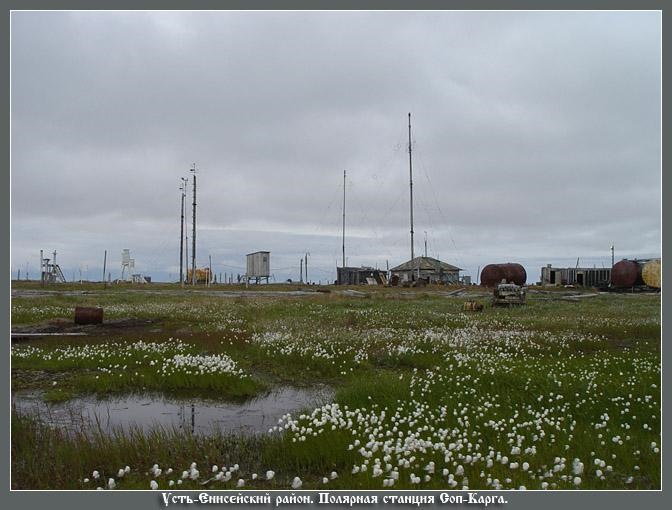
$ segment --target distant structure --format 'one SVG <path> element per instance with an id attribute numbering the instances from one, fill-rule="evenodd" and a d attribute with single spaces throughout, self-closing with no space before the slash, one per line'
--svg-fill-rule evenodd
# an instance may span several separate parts
<path id="1" fill-rule="evenodd" d="M 192 269 L 187 269 L 187 281 L 193 284 L 208 284 L 212 283 L 213 277 L 209 267 L 203 268 L 196 268 L 195 273 L 192 273 Z"/>
<path id="2" fill-rule="evenodd" d="M 568 285 L 592 287 L 596 287 L 600 288 L 609 286 L 611 279 L 611 268 L 555 268 L 550 264 L 541 268 L 541 285 Z"/>
<path id="3" fill-rule="evenodd" d="M 633 259 L 635 260 L 624 259 L 614 264 L 611 273 L 611 283 L 614 288 L 622 289 L 631 288 L 641 288 L 646 287 L 654 289 L 661 289 L 661 258 L 655 258 L 653 259 Z"/>
<path id="4" fill-rule="evenodd" d="M 53 252 L 53 259 L 50 263 L 50 258 L 43 258 L 43 250 L 40 250 L 41 284 L 50 283 L 66 283 L 66 280 L 62 272 L 60 267 L 56 262 L 56 251 Z"/>
<path id="5" fill-rule="evenodd" d="M 337 276 L 336 285 L 361 285 L 365 284 L 374 285 L 387 285 L 387 281 L 386 272 L 372 267 L 363 266 L 361 267 L 337 267 Z"/>
<path id="6" fill-rule="evenodd" d="M 135 267 L 135 261 L 130 256 L 130 249 L 123 249 L 122 252 L 121 270 L 121 274 L 120 281 L 132 281 L 132 271 Z"/>
<path id="7" fill-rule="evenodd" d="M 247 261 L 245 278 L 247 282 L 253 281 L 258 284 L 264 278 L 268 284 L 270 273 L 270 251 L 260 251 L 252 253 L 246 255 Z"/>
<path id="8" fill-rule="evenodd" d="M 401 282 L 409 282 L 419 278 L 425 280 L 429 283 L 456 284 L 459 283 L 459 273 L 462 269 L 434 258 L 430 257 L 417 257 L 395 267 L 390 270 L 393 276 L 397 276 Z"/>

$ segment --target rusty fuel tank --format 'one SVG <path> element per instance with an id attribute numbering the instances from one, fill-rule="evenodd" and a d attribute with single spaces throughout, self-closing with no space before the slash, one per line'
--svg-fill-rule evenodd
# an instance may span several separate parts
<path id="1" fill-rule="evenodd" d="M 490 264 L 484 267 L 480 276 L 480 284 L 487 287 L 494 287 L 504 280 L 508 283 L 513 283 L 517 285 L 525 285 L 526 281 L 526 272 L 523 266 L 517 263 L 508 263 L 504 264 Z"/>
<path id="2" fill-rule="evenodd" d="M 612 284 L 616 287 L 624 288 L 631 287 L 638 285 L 643 285 L 641 266 L 635 261 L 624 259 L 615 264 L 612 268 L 611 275 Z"/>
<path id="3" fill-rule="evenodd" d="M 75 316 L 74 318 L 75 324 L 81 325 L 92 324 L 101 324 L 103 321 L 103 309 L 96 307 L 75 307 Z"/>
<path id="4" fill-rule="evenodd" d="M 645 284 L 649 287 L 657 289 L 661 289 L 661 259 L 654 259 L 649 261 L 644 264 L 641 270 L 642 278 Z"/>

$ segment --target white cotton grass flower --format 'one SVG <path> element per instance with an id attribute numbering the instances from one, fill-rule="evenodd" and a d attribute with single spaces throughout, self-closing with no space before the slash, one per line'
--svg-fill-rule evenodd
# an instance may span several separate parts
<path id="1" fill-rule="evenodd" d="M 155 480 L 151 480 L 150 485 L 151 490 L 157 490 L 158 488 L 158 484 Z"/>
<path id="2" fill-rule="evenodd" d="M 257 473 L 253 473 L 251 476 L 252 480 L 256 480 L 258 477 Z"/>
<path id="3" fill-rule="evenodd" d="M 577 475 L 581 475 L 583 472 L 584 468 L 584 464 L 578 459 L 574 459 L 573 464 L 573 474 Z"/>
<path id="4" fill-rule="evenodd" d="M 327 484 L 329 480 L 327 477 L 323 477 L 322 480 L 322 482 L 323 484 Z"/>
<path id="5" fill-rule="evenodd" d="M 333 471 L 330 474 L 330 479 L 334 480 L 334 478 L 335 480 L 338 476 L 337 472 Z"/>
<path id="6" fill-rule="evenodd" d="M 108 487 L 111 491 L 112 490 L 116 487 L 116 483 L 114 479 L 115 478 L 109 478 L 108 483 Z"/>
<path id="7" fill-rule="evenodd" d="M 92 476 L 96 481 L 100 476 L 99 471 L 95 470 L 92 472 Z"/>
<path id="8" fill-rule="evenodd" d="M 118 473 L 117 474 L 117 478 L 122 478 L 126 474 L 124 469 L 119 469 Z"/>
<path id="9" fill-rule="evenodd" d="M 292 489 L 294 489 L 296 490 L 301 488 L 302 484 L 302 483 L 301 479 L 297 476 L 293 478 L 292 485 Z"/>
<path id="10" fill-rule="evenodd" d="M 126 474 L 130 473 L 131 469 L 129 465 L 125 466 L 124 470 L 125 474 Z M 168 470 L 171 471 L 173 470 Z"/>
<path id="11" fill-rule="evenodd" d="M 83 481 L 83 483 L 89 483 L 90 479 L 89 481 L 89 478 L 84 478 Z"/>
<path id="12" fill-rule="evenodd" d="M 267 480 L 270 480 L 274 478 L 275 474 L 275 472 L 271 470 L 268 470 L 265 475 Z"/>
<path id="13" fill-rule="evenodd" d="M 244 487 L 245 483 L 245 480 L 241 478 L 242 479 L 238 479 L 237 483 L 237 487 Z"/>
<path id="14" fill-rule="evenodd" d="M 582 480 L 581 479 L 580 477 L 576 476 L 573 480 L 574 485 L 578 486 L 580 485 Z"/>
<path id="15" fill-rule="evenodd" d="M 212 468 L 212 473 L 217 473 L 219 469 L 217 465 L 213 465 Z"/>
<path id="16" fill-rule="evenodd" d="M 175 485 L 175 481 L 174 480 L 170 480 L 169 483 L 169 487 L 171 487 Z"/>

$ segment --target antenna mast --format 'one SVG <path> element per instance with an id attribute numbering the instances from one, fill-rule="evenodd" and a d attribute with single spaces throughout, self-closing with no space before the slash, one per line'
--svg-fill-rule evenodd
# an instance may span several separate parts
<path id="1" fill-rule="evenodd" d="M 346 198 L 346 172 L 344 169 L 343 176 L 343 183 L 344 181 L 343 190 L 343 231 L 342 236 L 343 234 L 342 247 L 342 258 L 343 256 L 342 266 L 344 267 L 346 266 L 345 249 L 345 220 Z"/>
<path id="2" fill-rule="evenodd" d="M 192 285 L 196 284 L 195 258 L 196 256 L 196 165 L 194 162 L 193 167 L 190 171 L 193 172 L 193 206 L 192 219 L 193 223 L 192 230 Z"/>
<path id="3" fill-rule="evenodd" d="M 411 263 L 413 263 L 414 255 L 414 241 L 413 218 L 413 189 L 412 166 L 412 153 L 411 130 L 411 114 L 409 111 L 408 115 L 409 125 L 408 123 L 409 139 L 408 147 L 409 157 L 409 174 L 410 204 L 410 230 L 411 252 Z"/>

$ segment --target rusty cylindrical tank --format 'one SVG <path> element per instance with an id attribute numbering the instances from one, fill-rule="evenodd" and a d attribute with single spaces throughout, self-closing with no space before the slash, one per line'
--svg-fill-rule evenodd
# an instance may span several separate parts
<path id="1" fill-rule="evenodd" d="M 93 324 L 101 324 L 103 321 L 103 309 L 96 307 L 75 307 L 75 323 L 80 325 Z"/>
<path id="2" fill-rule="evenodd" d="M 641 277 L 641 266 L 636 262 L 631 260 L 623 259 L 612 266 L 611 277 L 611 281 L 614 286 L 623 288 L 632 287 L 636 285 L 642 285 L 643 281 Z"/>
<path id="3" fill-rule="evenodd" d="M 661 289 L 661 259 L 653 259 L 653 260 L 646 262 L 643 266 L 641 271 L 642 279 L 647 286 L 652 288 Z"/>
<path id="4" fill-rule="evenodd" d="M 513 283 L 517 285 L 524 285 L 526 282 L 526 271 L 522 265 L 515 263 L 508 263 L 504 264 L 490 264 L 485 266 L 481 272 L 480 279 L 481 286 L 494 287 L 504 280 L 508 283 Z"/>

